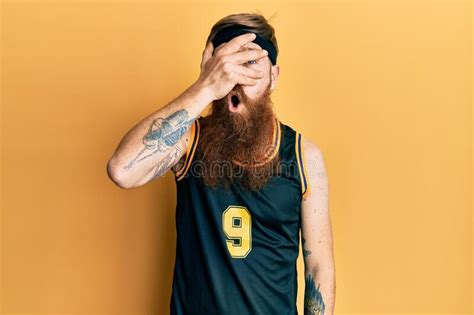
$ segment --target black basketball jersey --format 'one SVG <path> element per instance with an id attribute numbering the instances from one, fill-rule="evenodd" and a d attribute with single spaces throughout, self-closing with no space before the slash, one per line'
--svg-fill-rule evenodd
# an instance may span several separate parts
<path id="1" fill-rule="evenodd" d="M 175 175 L 177 190 L 176 222 L 177 236 L 176 256 L 170 307 L 171 315 L 298 315 L 296 304 L 297 294 L 297 267 L 296 263 L 299 251 L 300 208 L 303 196 L 309 193 L 301 134 L 275 117 L 277 127 L 274 133 L 274 139 L 281 162 L 286 169 L 276 176 L 272 177 L 264 187 L 257 191 L 246 190 L 237 184 L 233 184 L 227 189 L 213 189 L 205 185 L 199 177 L 194 175 L 193 168 L 197 158 L 194 154 L 199 143 L 201 121 L 204 117 L 200 116 L 192 126 L 192 137 L 187 149 L 185 163 Z"/>

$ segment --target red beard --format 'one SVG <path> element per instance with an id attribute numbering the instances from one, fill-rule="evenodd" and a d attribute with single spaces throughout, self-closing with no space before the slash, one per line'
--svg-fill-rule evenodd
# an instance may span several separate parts
<path id="1" fill-rule="evenodd" d="M 211 113 L 202 120 L 200 137 L 196 153 L 197 157 L 201 164 L 198 170 L 198 176 L 208 185 L 212 187 L 222 185 L 227 189 L 231 183 L 237 181 L 245 188 L 251 190 L 257 190 L 263 187 L 271 177 L 278 174 L 280 157 L 274 151 L 273 135 L 276 129 L 275 118 L 272 107 L 270 84 L 258 99 L 249 99 L 238 84 L 232 91 L 237 93 L 240 102 L 239 106 L 245 107 L 243 112 L 232 112 L 228 110 L 227 97 L 217 100 L 212 103 Z M 271 155 L 275 156 L 270 160 Z"/>

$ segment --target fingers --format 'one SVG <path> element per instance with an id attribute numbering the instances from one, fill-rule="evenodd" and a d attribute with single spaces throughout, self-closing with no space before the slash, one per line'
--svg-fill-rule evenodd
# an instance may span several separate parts
<path id="1" fill-rule="evenodd" d="M 248 50 L 240 52 L 234 53 L 234 54 L 223 57 L 225 62 L 226 61 L 237 64 L 241 64 L 246 62 L 250 60 L 255 60 L 268 56 L 268 52 L 266 50 L 262 49 L 250 49 L 252 50 Z"/>
<path id="2" fill-rule="evenodd" d="M 239 74 L 235 74 L 235 82 L 236 84 L 245 85 L 256 85 L 258 81 L 259 80 L 249 77 L 248 77 L 244 75 Z"/>
<path id="3" fill-rule="evenodd" d="M 219 54 L 225 55 L 233 53 L 238 51 L 240 48 L 242 46 L 249 42 L 253 41 L 256 37 L 257 36 L 253 33 L 247 33 L 240 35 L 233 38 L 229 41 L 220 47 L 219 48 L 216 52 L 218 51 Z"/>
<path id="4" fill-rule="evenodd" d="M 243 66 L 229 63 L 224 64 L 224 71 L 227 79 L 231 81 L 235 84 L 248 85 L 253 85 L 257 84 L 259 79 L 263 78 L 264 76 L 263 72 L 255 69 L 247 68 Z"/>
<path id="5" fill-rule="evenodd" d="M 255 69 L 249 68 L 240 65 L 232 64 L 228 64 L 230 65 L 226 67 L 226 70 L 230 73 L 232 72 L 255 79 L 260 79 L 264 77 L 264 76 L 263 72 Z"/>

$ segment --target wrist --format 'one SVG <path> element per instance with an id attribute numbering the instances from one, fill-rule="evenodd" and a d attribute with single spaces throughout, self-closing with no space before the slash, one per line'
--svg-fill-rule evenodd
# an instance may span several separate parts
<path id="1" fill-rule="evenodd" d="M 204 102 L 206 103 L 206 105 L 214 101 L 214 97 L 210 88 L 204 83 L 198 80 L 199 81 L 194 82 L 190 88 L 197 96 L 199 98 Z"/>

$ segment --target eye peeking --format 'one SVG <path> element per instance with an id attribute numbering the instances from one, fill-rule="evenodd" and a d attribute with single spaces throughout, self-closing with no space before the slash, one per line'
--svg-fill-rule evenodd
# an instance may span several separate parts
<path id="1" fill-rule="evenodd" d="M 246 63 L 250 64 L 256 64 L 258 62 L 255 60 L 251 60 Z M 252 62 L 253 62 L 254 63 L 252 63 Z"/>

